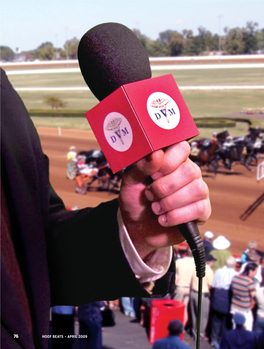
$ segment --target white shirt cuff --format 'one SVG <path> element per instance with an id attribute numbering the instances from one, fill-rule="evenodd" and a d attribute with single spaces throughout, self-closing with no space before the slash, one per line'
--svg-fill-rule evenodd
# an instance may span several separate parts
<path id="1" fill-rule="evenodd" d="M 157 249 L 153 254 L 146 264 L 140 257 L 135 247 L 132 242 L 125 226 L 122 219 L 119 207 L 117 213 L 117 218 L 119 229 L 120 242 L 126 257 L 136 277 L 140 283 L 152 282 L 157 280 L 166 274 L 169 268 L 172 258 L 173 252 L 171 247 L 166 247 Z"/>

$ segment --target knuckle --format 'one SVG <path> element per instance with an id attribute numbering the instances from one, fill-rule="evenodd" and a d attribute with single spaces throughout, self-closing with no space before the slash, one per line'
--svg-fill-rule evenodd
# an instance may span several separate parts
<path id="1" fill-rule="evenodd" d="M 181 223 L 180 214 L 179 216 L 178 210 L 173 210 L 167 213 L 169 214 L 167 214 L 168 220 L 168 225 L 172 225 L 170 226 L 176 225 Z"/>
<path id="2" fill-rule="evenodd" d="M 191 180 L 193 180 L 200 177 L 201 171 L 199 167 L 195 164 L 193 162 L 189 162 L 189 161 L 182 164 L 182 176 L 189 178 Z"/>
<path id="3" fill-rule="evenodd" d="M 197 179 L 193 181 L 193 184 L 190 188 L 190 190 L 191 194 L 199 200 L 199 199 L 203 199 L 209 196 L 209 191 L 207 186 L 205 182 L 201 179 Z"/>
<path id="4" fill-rule="evenodd" d="M 207 221 L 211 214 L 211 207 L 209 199 L 205 199 L 198 202 L 196 207 L 197 209 L 197 217 L 198 221 L 202 221 L 203 222 Z"/>
<path id="5" fill-rule="evenodd" d="M 163 179 L 162 177 L 159 181 L 158 179 L 154 184 L 153 182 L 153 187 L 156 197 L 160 198 L 160 199 L 165 197 L 167 195 L 168 191 L 168 186 Z"/>
<path id="6" fill-rule="evenodd" d="M 204 214 L 207 210 L 206 204 L 205 200 L 200 200 L 195 203 L 197 216 L 200 217 L 204 215 Z"/>
<path id="7" fill-rule="evenodd" d="M 201 169 L 196 163 L 192 162 L 192 163 L 194 166 L 196 170 L 197 178 L 202 178 L 202 174 Z"/>
<path id="8" fill-rule="evenodd" d="M 163 165 L 166 170 L 172 169 L 175 168 L 175 163 L 174 165 L 175 161 L 174 158 L 170 155 L 171 156 L 166 156 L 164 159 L 164 163 Z"/>
<path id="9" fill-rule="evenodd" d="M 168 212 L 172 209 L 174 208 L 174 199 L 170 196 L 165 199 L 161 200 L 161 202 L 160 202 L 163 212 Z"/>

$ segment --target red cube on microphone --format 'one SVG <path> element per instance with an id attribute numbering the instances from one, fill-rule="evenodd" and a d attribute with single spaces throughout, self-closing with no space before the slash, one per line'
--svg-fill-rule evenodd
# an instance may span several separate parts
<path id="1" fill-rule="evenodd" d="M 197 136 L 199 133 L 190 113 L 175 81 L 172 75 L 168 74 L 163 76 L 126 84 L 122 86 L 105 98 L 97 105 L 86 113 L 86 117 L 114 174 L 115 173 L 125 168 L 150 153 L 154 151 L 193 137 Z"/>

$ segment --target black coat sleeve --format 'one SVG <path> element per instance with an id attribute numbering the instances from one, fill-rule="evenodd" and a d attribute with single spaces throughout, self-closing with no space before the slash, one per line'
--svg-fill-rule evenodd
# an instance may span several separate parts
<path id="1" fill-rule="evenodd" d="M 118 299 L 122 296 L 148 297 L 147 292 L 142 288 L 131 269 L 125 257 L 120 243 L 116 216 L 118 207 L 117 199 L 95 207 L 71 212 L 67 211 L 62 200 L 53 189 L 49 181 L 49 170 L 47 157 L 43 154 L 38 134 L 31 120 L 23 103 L 1 69 L 1 85 L 3 93 L 1 109 L 2 137 L 1 141 L 2 169 L 1 175 L 5 188 L 13 224 L 12 228 L 19 261 L 22 266 L 23 272 L 32 291 L 39 294 L 44 289 L 50 288 L 52 305 L 62 304 L 79 305 L 98 300 Z M 175 272 L 175 264 L 172 260 L 171 269 L 163 278 L 156 282 L 153 297 L 157 298 L 173 292 Z"/>
<path id="2" fill-rule="evenodd" d="M 89 209 L 78 212 L 74 218 L 58 224 L 58 228 L 54 227 L 52 230 L 52 236 L 53 242 L 50 246 L 52 284 L 53 288 L 51 293 L 53 297 L 54 304 L 84 304 L 91 301 L 116 299 L 123 296 L 138 297 L 147 297 L 150 295 L 142 288 L 131 269 L 126 259 L 121 246 L 118 233 L 118 229 L 116 217 L 118 205 L 117 199 L 111 202 L 104 203 L 93 209 Z M 174 274 L 175 263 L 172 262 L 171 267 L 167 274 L 161 279 L 157 281 L 154 290 L 153 297 L 158 298 L 172 292 L 175 283 Z"/>

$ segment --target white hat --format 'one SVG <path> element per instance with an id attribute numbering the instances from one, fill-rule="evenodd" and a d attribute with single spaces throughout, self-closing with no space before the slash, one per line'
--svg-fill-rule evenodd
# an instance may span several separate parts
<path id="1" fill-rule="evenodd" d="M 212 244 L 215 249 L 220 250 L 224 250 L 228 248 L 231 244 L 224 236 L 218 236 L 213 242 Z"/>
<path id="2" fill-rule="evenodd" d="M 208 239 L 212 239 L 214 236 L 213 232 L 209 231 L 206 231 L 204 235 L 204 237 Z"/>

